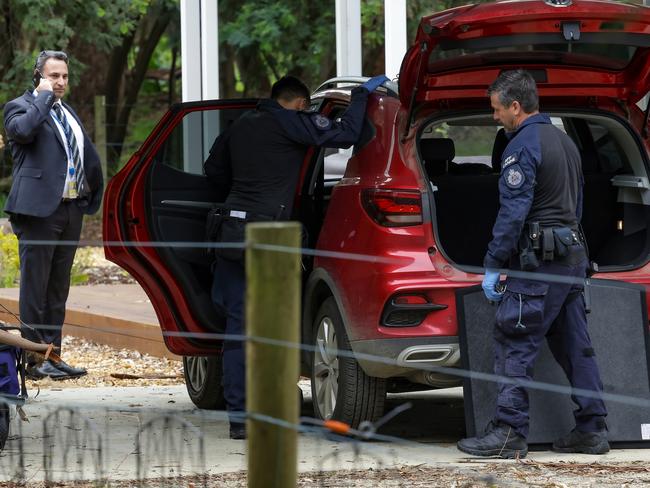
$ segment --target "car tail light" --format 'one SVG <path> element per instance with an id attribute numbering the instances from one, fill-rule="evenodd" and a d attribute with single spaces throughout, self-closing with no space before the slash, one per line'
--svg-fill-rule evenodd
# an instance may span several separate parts
<path id="1" fill-rule="evenodd" d="M 406 190 L 380 189 L 365 189 L 361 195 L 363 207 L 372 219 L 379 224 L 386 227 L 407 226 L 422 224 L 422 203 L 420 191 Z"/>
<path id="2" fill-rule="evenodd" d="M 448 306 L 444 304 L 431 303 L 423 294 L 414 293 L 412 294 L 402 294 L 391 297 L 384 308 L 381 320 L 381 325 L 389 327 L 411 327 L 420 325 L 427 315 L 433 311 L 446 309 Z"/>

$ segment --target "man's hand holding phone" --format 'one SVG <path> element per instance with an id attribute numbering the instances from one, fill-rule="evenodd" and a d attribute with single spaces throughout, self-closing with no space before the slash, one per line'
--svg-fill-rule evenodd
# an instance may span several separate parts
<path id="1" fill-rule="evenodd" d="M 47 78 L 41 77 L 38 86 L 36 87 L 36 91 L 40 93 L 42 91 L 53 91 L 53 87 L 50 81 Z"/>

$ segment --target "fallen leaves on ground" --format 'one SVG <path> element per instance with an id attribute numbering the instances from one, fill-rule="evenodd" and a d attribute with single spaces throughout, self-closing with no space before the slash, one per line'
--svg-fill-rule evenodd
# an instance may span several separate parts
<path id="1" fill-rule="evenodd" d="M 466 467 L 434 465 L 404 466 L 382 469 L 348 470 L 299 473 L 296 487 L 307 488 L 390 488 L 394 487 L 425 488 L 483 488 L 506 487 L 510 488 L 537 487 L 550 488 L 647 487 L 650 479 L 644 472 L 638 473 L 644 463 L 544 463 L 508 461 L 477 461 Z M 107 486 L 118 488 L 124 488 L 137 485 L 146 488 L 170 486 L 198 486 L 236 488 L 247 486 L 247 472 L 239 472 L 147 480 L 141 483 L 135 480 L 110 481 Z M 87 482 L 72 482 L 65 485 L 81 488 L 90 488 L 98 485 Z M 30 488 L 43 488 L 44 483 L 29 483 L 23 486 Z"/>
<path id="2" fill-rule="evenodd" d="M 155 357 L 135 351 L 124 349 L 118 349 L 105 345 L 98 344 L 74 337 L 63 336 L 62 357 L 69 365 L 88 368 L 88 375 L 79 378 L 56 381 L 45 379 L 32 381 L 28 380 L 27 385 L 28 389 L 41 388 L 53 389 L 77 387 L 141 386 L 161 386 L 183 384 L 183 370 L 181 361 Z"/>
<path id="3" fill-rule="evenodd" d="M 75 261 L 73 267 L 73 275 L 83 276 L 85 278 L 78 280 L 78 284 L 83 285 L 108 284 L 132 284 L 136 282 L 126 271 L 106 259 L 104 255 L 104 251 L 102 247 L 96 247 L 88 246 L 78 248 L 75 257 Z"/>

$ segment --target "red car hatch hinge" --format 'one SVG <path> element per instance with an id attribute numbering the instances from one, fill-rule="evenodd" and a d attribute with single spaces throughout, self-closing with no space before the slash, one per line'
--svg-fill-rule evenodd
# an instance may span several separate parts
<path id="1" fill-rule="evenodd" d="M 419 83 L 421 79 L 422 75 L 422 62 L 424 57 L 427 50 L 427 43 L 422 41 L 420 48 L 418 63 L 417 73 L 416 78 L 412 92 L 409 107 L 408 115 L 402 139 L 405 139 L 410 129 L 414 113 L 415 106 Z"/>

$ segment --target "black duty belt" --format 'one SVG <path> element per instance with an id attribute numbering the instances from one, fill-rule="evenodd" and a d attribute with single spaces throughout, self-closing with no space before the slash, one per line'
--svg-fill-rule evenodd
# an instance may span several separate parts
<path id="1" fill-rule="evenodd" d="M 229 209 L 225 208 L 215 207 L 214 211 L 217 215 L 251 221 L 271 221 L 276 219 L 271 216 L 245 211 Z"/>
<path id="2" fill-rule="evenodd" d="M 553 261 L 573 264 L 582 260 L 587 256 L 584 246 L 584 240 L 578 228 L 555 226 L 541 226 L 536 222 L 527 224 L 519 242 L 519 256 L 521 268 L 525 270 L 532 270 L 539 266 L 539 260 L 547 262 Z"/>

